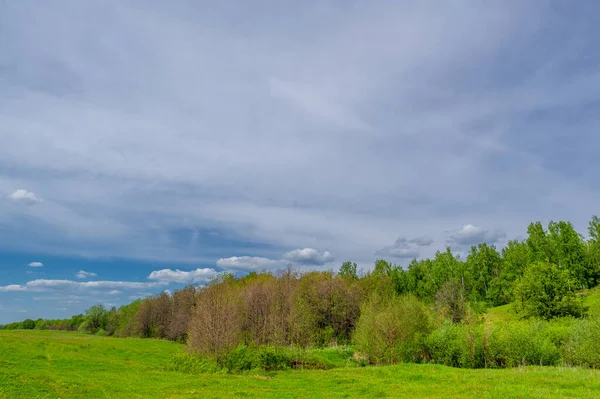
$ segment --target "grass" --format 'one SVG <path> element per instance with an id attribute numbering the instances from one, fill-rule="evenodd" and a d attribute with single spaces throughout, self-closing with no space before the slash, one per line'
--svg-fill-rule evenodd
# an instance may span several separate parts
<path id="1" fill-rule="evenodd" d="M 390 367 L 340 368 L 329 370 L 298 370 L 257 374 L 231 375 L 221 373 L 189 374 L 165 370 L 173 355 L 183 350 L 181 345 L 167 341 L 107 338 L 66 332 L 36 331 L 0 331 L 0 398 L 299 398 L 415 398 L 589 398 L 599 397 L 600 389 L 600 372 L 576 368 L 554 368 L 532 367 L 498 370 L 479 370 L 457 369 L 433 365 L 404 364 Z M 337 355 L 325 353 L 333 362 Z"/>

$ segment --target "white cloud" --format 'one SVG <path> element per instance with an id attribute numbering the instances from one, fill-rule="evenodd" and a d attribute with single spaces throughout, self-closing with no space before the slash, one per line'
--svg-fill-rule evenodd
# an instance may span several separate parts
<path id="1" fill-rule="evenodd" d="M 236 256 L 228 258 L 221 258 L 215 264 L 220 268 L 228 270 L 244 270 L 248 269 L 253 270 L 270 270 L 279 268 L 283 266 L 282 262 L 278 260 L 274 260 L 262 257 L 241 256 L 239 257 Z"/>
<path id="2" fill-rule="evenodd" d="M 127 290 L 152 288 L 157 287 L 163 284 L 162 282 L 152 282 L 148 283 L 121 281 L 94 281 L 82 282 L 66 280 L 37 279 L 28 282 L 23 285 L 16 285 L 0 286 L 0 291 L 8 292 L 15 291 L 31 291 L 35 292 L 52 291 L 83 291 L 103 289 L 107 290 L 120 289 Z"/>
<path id="3" fill-rule="evenodd" d="M 450 245 L 454 244 L 460 246 L 468 246 L 483 243 L 494 244 L 506 237 L 505 233 L 499 230 L 489 231 L 481 227 L 478 227 L 470 224 L 466 224 L 460 229 L 451 232 L 447 241 Z"/>
<path id="4" fill-rule="evenodd" d="M 17 189 L 9 195 L 10 199 L 16 202 L 20 202 L 28 205 L 32 205 L 42 203 L 43 199 L 39 198 L 33 193 L 29 191 L 22 189 Z"/>
<path id="5" fill-rule="evenodd" d="M 117 295 L 121 294 L 121 291 L 117 290 L 112 290 L 107 293 L 109 295 Z"/>
<path id="6" fill-rule="evenodd" d="M 149 279 L 165 283 L 188 283 L 205 282 L 216 276 L 217 272 L 211 268 L 206 268 L 200 269 L 189 271 L 182 271 L 178 269 L 174 270 L 170 269 L 164 269 L 151 272 L 147 279 Z"/>
<path id="7" fill-rule="evenodd" d="M 306 248 L 302 249 L 299 249 L 287 252 L 282 255 L 282 260 L 288 261 L 305 265 L 316 265 L 321 266 L 325 264 L 334 260 L 333 256 L 327 250 L 322 254 L 316 250 L 312 248 Z"/>
<path id="8" fill-rule="evenodd" d="M 15 292 L 24 291 L 27 289 L 23 286 L 19 285 L 10 285 L 6 286 L 0 286 L 0 292 Z"/>
<path id="9" fill-rule="evenodd" d="M 32 262 L 27 265 L 30 267 L 42 267 L 44 266 L 42 262 L 40 262 L 34 261 L 36 262 Z"/>
<path id="10" fill-rule="evenodd" d="M 75 274 L 76 278 L 80 279 L 84 279 L 97 276 L 97 274 L 92 272 L 89 272 L 81 270 Z"/>
<path id="11" fill-rule="evenodd" d="M 219 268 L 227 270 L 269 270 L 282 269 L 289 263 L 306 266 L 321 266 L 334 260 L 330 252 L 326 251 L 321 254 L 317 250 L 310 248 L 305 248 L 289 251 L 283 254 L 280 259 L 271 259 L 263 257 L 243 256 L 236 256 L 228 258 L 221 258 L 215 263 Z"/>

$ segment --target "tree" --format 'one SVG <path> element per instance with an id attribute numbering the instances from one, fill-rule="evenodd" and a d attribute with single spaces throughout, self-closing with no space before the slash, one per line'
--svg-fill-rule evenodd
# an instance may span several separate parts
<path id="1" fill-rule="evenodd" d="M 499 277 L 502 260 L 494 245 L 490 246 L 485 243 L 476 246 L 472 246 L 466 261 L 466 267 L 469 277 L 469 289 L 472 299 L 480 301 L 490 299 L 490 290 L 492 279 Z"/>
<path id="2" fill-rule="evenodd" d="M 358 278 L 357 269 L 357 264 L 349 261 L 345 262 L 341 265 L 341 266 L 338 274 L 343 278 L 356 279 Z"/>
<path id="3" fill-rule="evenodd" d="M 594 281 L 594 277 L 588 264 L 589 259 L 587 255 L 587 246 L 582 236 L 576 232 L 571 223 L 562 221 L 556 222 L 551 221 L 548 228 L 549 232 L 549 239 L 552 250 L 553 259 L 549 260 L 554 263 L 560 268 L 565 268 L 571 271 L 571 274 L 578 284 L 580 289 L 587 288 L 593 285 Z"/>
<path id="4" fill-rule="evenodd" d="M 34 329 L 36 325 L 35 321 L 31 319 L 25 319 L 22 323 L 22 328 L 25 329 Z"/>
<path id="5" fill-rule="evenodd" d="M 516 311 L 524 317 L 538 317 L 548 320 L 557 317 L 571 316 L 580 317 L 585 314 L 585 309 L 581 298 L 576 296 L 574 290 L 577 284 L 568 269 L 560 269 L 557 265 L 543 261 L 539 261 L 529 266 L 515 287 L 515 294 L 516 300 L 515 305 Z"/>
<path id="6" fill-rule="evenodd" d="M 445 282 L 441 287 L 436 294 L 436 304 L 442 313 L 448 314 L 450 320 L 454 323 L 458 323 L 462 321 L 466 313 L 467 307 L 464 293 L 464 289 L 461 282 L 457 279 L 452 279 Z"/>
<path id="7" fill-rule="evenodd" d="M 99 304 L 91 307 L 86 310 L 86 315 L 87 327 L 91 332 L 95 332 L 100 329 L 105 329 L 108 314 L 106 309 L 103 304 Z"/>

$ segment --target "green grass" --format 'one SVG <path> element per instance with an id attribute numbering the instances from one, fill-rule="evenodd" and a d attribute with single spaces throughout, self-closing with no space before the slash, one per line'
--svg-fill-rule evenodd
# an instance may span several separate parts
<path id="1" fill-rule="evenodd" d="M 520 320 L 514 309 L 513 303 L 488 309 L 485 315 L 485 320 L 492 323 L 515 322 Z M 600 316 L 600 286 L 580 293 L 584 298 L 584 305 L 589 308 L 588 315 L 592 317 Z"/>
<path id="2" fill-rule="evenodd" d="M 533 367 L 499 370 L 480 370 L 454 369 L 442 366 L 406 364 L 388 367 L 338 368 L 331 370 L 296 370 L 281 372 L 239 375 L 217 374 L 188 374 L 165 370 L 173 355 L 183 350 L 182 346 L 171 342 L 152 340 L 105 338 L 74 333 L 41 331 L 0 331 L 0 398 L 277 398 L 412 398 L 416 397 L 427 398 L 597 398 L 600 394 L 600 372 L 575 368 L 549 368 Z M 337 354 L 324 352 L 324 356 L 336 363 Z"/>

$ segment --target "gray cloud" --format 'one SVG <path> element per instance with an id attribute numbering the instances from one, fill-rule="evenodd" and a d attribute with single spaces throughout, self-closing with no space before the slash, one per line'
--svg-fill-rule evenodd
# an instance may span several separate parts
<path id="1" fill-rule="evenodd" d="M 249 256 L 221 262 L 232 268 L 239 264 L 274 266 L 281 251 L 301 245 L 323 248 L 366 264 L 389 237 L 447 230 L 469 219 L 516 235 L 531 220 L 544 220 L 558 214 L 582 227 L 600 199 L 597 171 L 598 121 L 588 109 L 600 88 L 600 75 L 572 62 L 585 57 L 590 66 L 600 57 L 585 50 L 599 45 L 597 35 L 585 29 L 562 30 L 571 23 L 594 27 L 594 13 L 583 8 L 567 17 L 548 6 L 511 0 L 490 4 L 467 0 L 454 5 L 425 2 L 364 4 L 342 10 L 317 2 L 299 7 L 293 3 L 261 14 L 239 1 L 236 14 L 207 1 L 178 8 L 144 2 L 75 2 L 66 13 L 60 5 L 43 3 L 31 8 L 19 1 L 0 14 L 0 65 L 11 65 L 2 70 L 0 109 L 3 144 L 0 148 L 0 193 L 10 194 L 17 187 L 29 187 L 51 199 L 42 206 L 20 207 L 24 202 L 39 203 L 40 197 L 26 190 L 0 205 L 0 247 L 64 255 L 136 258 L 194 263 L 223 258 L 232 247 L 211 240 L 187 239 L 185 244 L 171 231 L 201 226 L 241 238 L 237 249 Z M 389 247 L 396 257 L 414 254 L 415 248 Z M 567 146 L 560 144 L 573 130 L 579 135 Z M 414 242 L 423 256 L 435 248 Z M 437 242 L 444 242 L 444 235 L 431 236 Z M 36 21 L 36 30 L 29 29 L 31 19 Z M 470 241 L 459 234 L 454 241 Z M 399 173 L 409 168 L 419 173 Z"/>
<path id="2" fill-rule="evenodd" d="M 385 247 L 375 252 L 376 255 L 383 256 L 388 256 L 398 258 L 415 258 L 419 256 L 418 244 L 413 242 L 413 240 L 408 241 L 405 237 L 399 237 L 393 245 Z M 416 240 L 420 242 L 422 240 L 418 239 Z"/>
<path id="3" fill-rule="evenodd" d="M 419 246 L 428 246 L 434 243 L 434 239 L 428 236 L 421 236 L 419 237 L 415 237 L 408 242 L 413 243 Z"/>
<path id="4" fill-rule="evenodd" d="M 299 249 L 287 252 L 282 255 L 282 260 L 301 264 L 306 265 L 316 265 L 321 266 L 325 264 L 334 260 L 333 256 L 327 251 L 321 254 L 317 250 L 310 248 L 306 248 L 302 249 Z"/>

